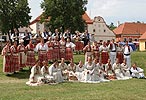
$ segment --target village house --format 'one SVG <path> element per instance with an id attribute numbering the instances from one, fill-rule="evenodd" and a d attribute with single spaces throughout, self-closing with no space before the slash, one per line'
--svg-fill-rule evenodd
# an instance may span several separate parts
<path id="1" fill-rule="evenodd" d="M 146 49 L 146 31 L 139 39 L 139 50 L 141 51 L 145 51 Z"/>

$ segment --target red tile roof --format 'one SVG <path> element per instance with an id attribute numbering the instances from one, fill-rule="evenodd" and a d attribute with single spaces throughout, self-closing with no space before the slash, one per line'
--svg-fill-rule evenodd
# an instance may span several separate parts
<path id="1" fill-rule="evenodd" d="M 113 30 L 115 34 L 142 34 L 146 32 L 146 24 L 144 23 L 130 23 L 126 22 L 126 23 L 120 25 L 120 26 Z"/>
<path id="2" fill-rule="evenodd" d="M 146 40 L 146 32 L 138 39 L 142 40 Z"/>
<path id="3" fill-rule="evenodd" d="M 86 11 L 82 16 L 83 20 L 85 20 L 86 24 L 92 24 L 93 22 L 87 14 Z M 31 22 L 30 23 L 31 26 L 33 24 L 40 21 L 41 19 L 42 14 L 40 15 L 35 19 Z M 47 17 L 49 18 L 45 21 L 49 21 L 51 17 Z"/>

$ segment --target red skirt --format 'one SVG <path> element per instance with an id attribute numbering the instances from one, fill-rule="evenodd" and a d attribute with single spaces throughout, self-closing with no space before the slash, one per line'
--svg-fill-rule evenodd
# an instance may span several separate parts
<path id="1" fill-rule="evenodd" d="M 3 57 L 5 58 L 2 60 L 4 60 L 3 71 L 5 73 L 13 73 L 14 71 L 12 68 L 11 62 L 11 58 L 12 56 L 10 54 Z"/>
<path id="2" fill-rule="evenodd" d="M 60 55 L 59 52 L 60 54 L 60 49 L 58 48 L 54 48 L 53 51 L 53 59 L 58 60 L 60 59 Z"/>
<path id="3" fill-rule="evenodd" d="M 76 47 L 75 48 L 76 51 L 80 51 L 84 49 L 83 48 L 84 44 L 82 42 L 78 41 L 79 42 L 75 42 Z"/>
<path id="4" fill-rule="evenodd" d="M 69 60 L 73 59 L 73 53 L 72 48 L 66 48 L 66 53 L 65 60 Z"/>
<path id="5" fill-rule="evenodd" d="M 101 55 L 101 60 L 103 64 L 106 64 L 108 62 L 109 56 L 108 52 L 102 52 Z"/>
<path id="6" fill-rule="evenodd" d="M 47 54 L 48 60 L 53 60 L 54 58 L 53 59 L 53 54 L 54 52 L 53 51 L 55 50 L 51 49 L 49 50 L 48 50 Z"/>
<path id="7" fill-rule="evenodd" d="M 47 52 L 45 51 L 40 51 L 38 55 L 38 59 L 40 60 L 40 64 L 42 67 L 42 62 L 44 61 L 48 61 Z"/>
<path id="8" fill-rule="evenodd" d="M 123 52 L 117 52 L 117 57 L 119 61 L 120 64 L 123 63 L 124 57 Z"/>
<path id="9" fill-rule="evenodd" d="M 12 70 L 13 72 L 18 71 L 20 70 L 19 59 L 19 58 L 18 54 L 13 54 L 12 59 L 11 58 L 12 64 L 11 63 L 12 67 Z"/>
<path id="10" fill-rule="evenodd" d="M 27 58 L 26 65 L 29 66 L 34 66 L 36 61 L 34 51 L 28 51 L 27 54 Z"/>
<path id="11" fill-rule="evenodd" d="M 99 51 L 94 51 L 94 55 L 93 53 L 94 58 L 96 58 L 99 63 L 100 55 Z"/>
<path id="12" fill-rule="evenodd" d="M 63 58 L 65 58 L 65 48 L 61 48 L 60 51 L 60 59 Z"/>
<path id="13" fill-rule="evenodd" d="M 19 52 L 19 57 L 20 63 L 19 61 L 20 65 L 19 63 L 20 67 L 21 68 L 27 67 L 26 66 L 26 58 L 24 52 Z"/>

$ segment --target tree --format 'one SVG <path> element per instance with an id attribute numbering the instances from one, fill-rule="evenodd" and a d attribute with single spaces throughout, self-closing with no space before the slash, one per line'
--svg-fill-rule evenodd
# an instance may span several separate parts
<path id="1" fill-rule="evenodd" d="M 73 33 L 76 30 L 82 31 L 84 30 L 85 22 L 82 18 L 82 15 L 85 13 L 86 9 L 85 5 L 87 4 L 87 0 L 45 0 L 41 3 L 41 7 L 43 10 L 44 11 L 42 19 L 47 18 L 48 18 L 49 15 L 51 18 L 48 24 L 49 28 L 50 26 L 53 31 L 56 28 L 62 28 L 62 31 L 64 31 L 64 29 L 68 29 L 69 28 Z"/>
<path id="2" fill-rule="evenodd" d="M 114 26 L 115 25 L 111 22 L 112 23 L 108 26 L 110 30 L 113 30 L 118 27 Z"/>
<path id="3" fill-rule="evenodd" d="M 28 5 L 28 0 L 0 0 L 0 26 L 2 33 L 9 33 L 9 30 L 13 31 L 14 28 L 18 29 L 20 27 L 28 26 L 29 22 L 31 18 L 31 16 L 29 16 L 30 10 L 29 6 Z"/>

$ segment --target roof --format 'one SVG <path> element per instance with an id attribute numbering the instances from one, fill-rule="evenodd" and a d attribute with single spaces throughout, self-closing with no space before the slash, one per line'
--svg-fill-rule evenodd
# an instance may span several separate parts
<path id="1" fill-rule="evenodd" d="M 85 20 L 86 24 L 92 24 L 93 22 L 87 14 L 86 11 L 82 16 L 83 20 Z M 33 24 L 40 21 L 41 19 L 42 14 L 40 15 L 35 19 L 31 22 L 30 23 L 31 26 Z M 48 21 L 49 21 L 51 17 L 48 17 L 49 18 L 45 20 Z"/>
<path id="2" fill-rule="evenodd" d="M 145 40 L 146 38 L 146 32 L 138 39 L 143 40 Z"/>
<path id="3" fill-rule="evenodd" d="M 142 34 L 146 32 L 146 24 L 144 23 L 131 23 L 127 22 L 125 23 L 118 26 L 120 27 L 117 27 L 117 28 L 113 30 L 115 34 Z"/>

